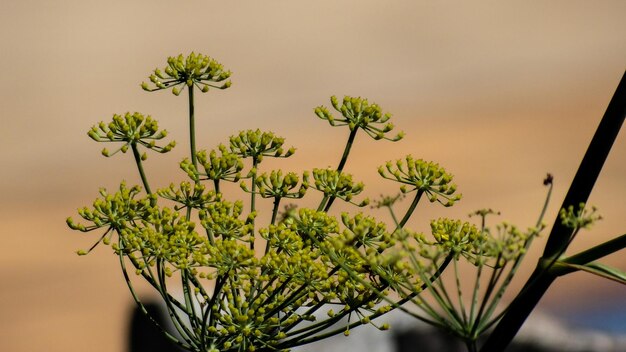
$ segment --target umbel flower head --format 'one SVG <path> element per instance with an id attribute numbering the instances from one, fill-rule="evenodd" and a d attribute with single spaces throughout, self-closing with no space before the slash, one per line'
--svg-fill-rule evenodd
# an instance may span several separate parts
<path id="1" fill-rule="evenodd" d="M 211 87 L 221 89 L 225 89 L 231 86 L 231 81 L 226 79 L 230 78 L 231 72 L 224 69 L 222 65 L 208 56 L 192 52 L 186 58 L 182 54 L 177 57 L 168 57 L 167 62 L 168 65 L 162 71 L 157 68 L 149 78 L 153 86 L 151 87 L 147 82 L 142 82 L 141 87 L 147 91 L 154 91 L 172 88 L 173 95 L 179 95 L 186 85 L 189 88 L 195 86 L 203 92 L 207 92 Z"/>
<path id="2" fill-rule="evenodd" d="M 173 207 L 177 211 L 186 208 L 192 208 L 199 209 L 203 208 L 208 204 L 217 201 L 219 201 L 221 196 L 212 191 L 206 191 L 205 186 L 200 183 L 195 183 L 192 187 L 191 183 L 185 181 L 180 183 L 178 189 L 172 182 L 168 188 L 161 189 L 156 192 L 162 198 L 168 199 L 180 204 L 181 205 Z"/>
<path id="3" fill-rule="evenodd" d="M 86 207 L 78 210 L 80 216 L 91 224 L 86 226 L 80 223 L 76 223 L 71 217 L 66 220 L 69 227 L 82 232 L 87 232 L 102 228 L 107 229 L 101 237 L 88 251 L 78 251 L 78 255 L 84 255 L 91 251 L 101 241 L 106 244 L 110 243 L 112 233 L 116 231 L 119 232 L 128 227 L 128 225 L 143 218 L 151 209 L 151 203 L 155 196 L 149 196 L 146 198 L 136 199 L 137 195 L 141 192 L 141 188 L 137 186 L 129 188 L 122 182 L 117 192 L 111 194 L 104 189 L 100 189 L 101 198 L 97 198 L 93 203 L 93 210 Z"/>
<path id="4" fill-rule="evenodd" d="M 220 144 L 218 148 L 220 151 L 212 150 L 208 153 L 203 149 L 196 154 L 198 162 L 204 171 L 197 170 L 189 159 L 184 159 L 180 164 L 181 169 L 185 171 L 191 179 L 195 181 L 204 180 L 211 180 L 215 181 L 224 180 L 232 182 L 237 182 L 241 177 L 241 172 L 243 169 L 243 162 L 240 156 L 228 151 L 224 145 Z"/>
<path id="5" fill-rule="evenodd" d="M 98 142 L 121 142 L 122 146 L 111 153 L 105 147 L 102 151 L 102 155 L 109 157 L 120 151 L 125 154 L 129 147 L 138 144 L 160 153 L 170 152 L 175 145 L 175 140 L 162 147 L 156 145 L 156 141 L 160 140 L 167 136 L 167 130 L 158 131 L 158 122 L 152 119 L 149 115 L 145 116 L 140 113 L 136 112 L 134 113 L 127 113 L 123 116 L 115 114 L 110 123 L 100 122 L 98 126 L 93 126 L 88 132 L 89 137 Z M 143 161 L 148 157 L 145 153 L 141 157 Z"/>
<path id="6" fill-rule="evenodd" d="M 441 218 L 436 220 L 432 220 L 430 224 L 435 243 L 443 248 L 447 252 L 451 252 L 456 255 L 463 254 L 467 255 L 470 252 L 474 252 L 477 243 L 484 241 L 480 238 L 485 235 L 472 224 L 458 220 L 453 220 L 445 218 Z"/>
<path id="7" fill-rule="evenodd" d="M 378 170 L 379 174 L 384 178 L 402 183 L 401 192 L 406 193 L 416 190 L 421 191 L 427 194 L 431 202 L 437 201 L 447 207 L 452 205 L 457 201 L 461 199 L 461 194 L 455 195 L 457 186 L 451 182 L 453 177 L 437 164 L 432 162 L 427 162 L 421 159 L 416 160 L 410 155 L 403 160 L 401 159 L 397 160 L 395 164 L 390 161 L 384 166 L 380 166 Z M 439 198 L 445 198 L 445 202 Z M 407 189 L 408 185 L 412 189 Z"/>
<path id="8" fill-rule="evenodd" d="M 360 203 L 353 203 L 352 198 L 362 192 L 364 188 L 364 184 L 361 182 L 355 183 L 352 178 L 352 175 L 331 169 L 313 169 L 313 175 L 314 181 L 313 188 L 324 193 L 325 196 L 335 197 L 359 206 L 365 206 L 369 204 L 369 199 L 365 199 Z"/>
<path id="9" fill-rule="evenodd" d="M 258 129 L 254 130 L 250 130 L 242 131 L 237 135 L 230 137 L 230 146 L 231 152 L 243 158 L 252 157 L 256 162 L 260 162 L 264 156 L 275 157 L 289 157 L 295 152 L 295 148 L 291 147 L 286 152 L 283 148 L 284 138 L 276 136 L 271 132 L 263 132 Z"/>
<path id="10" fill-rule="evenodd" d="M 579 229 L 588 228 L 596 222 L 602 218 L 597 212 L 597 208 L 593 205 L 591 209 L 587 208 L 585 203 L 579 203 L 577 210 L 572 204 L 566 208 L 561 209 L 559 213 L 559 217 L 563 225 L 569 228 L 574 229 Z"/>
<path id="11" fill-rule="evenodd" d="M 258 188 L 257 192 L 264 198 L 287 198 L 298 199 L 304 196 L 308 187 L 308 174 L 306 171 L 303 176 L 303 180 L 298 189 L 296 189 L 300 181 L 298 175 L 293 172 L 288 172 L 285 176 L 281 170 L 274 170 L 269 173 L 271 174 L 264 173 L 260 175 L 255 182 Z M 242 187 L 244 191 L 248 192 L 247 186 L 242 183 Z"/>
<path id="12" fill-rule="evenodd" d="M 335 110 L 341 113 L 342 117 L 336 117 L 330 113 L 326 107 L 322 106 L 315 108 L 315 112 L 318 117 L 329 122 L 330 126 L 340 126 L 347 125 L 351 131 L 359 128 L 366 132 L 369 136 L 377 140 L 384 139 L 395 141 L 402 139 L 404 135 L 403 131 L 399 133 L 394 137 L 389 137 L 385 136 L 395 127 L 392 123 L 388 122 L 391 117 L 391 114 L 383 114 L 381 108 L 376 104 L 369 104 L 367 100 L 359 97 L 355 97 L 345 96 L 341 105 L 336 96 L 331 96 L 331 103 Z"/>

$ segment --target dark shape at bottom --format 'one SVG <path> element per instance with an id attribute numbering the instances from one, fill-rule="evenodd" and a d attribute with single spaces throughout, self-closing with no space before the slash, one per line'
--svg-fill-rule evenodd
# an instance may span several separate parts
<path id="1" fill-rule="evenodd" d="M 167 339 L 164 335 L 149 318 L 144 315 L 138 308 L 134 308 L 130 322 L 130 328 L 128 340 L 128 352 L 181 352 L 184 351 L 175 344 Z M 155 303 L 145 303 L 144 305 L 151 316 L 162 326 L 166 327 L 168 326 L 165 314 L 161 306 Z"/>

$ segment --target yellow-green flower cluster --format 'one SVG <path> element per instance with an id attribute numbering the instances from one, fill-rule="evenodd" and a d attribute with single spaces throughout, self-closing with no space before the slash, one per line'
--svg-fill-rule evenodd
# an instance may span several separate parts
<path id="1" fill-rule="evenodd" d="M 431 202 L 437 201 L 446 206 L 451 206 L 457 201 L 461 199 L 461 195 L 455 195 L 457 186 L 451 182 L 454 177 L 436 163 L 431 162 L 427 162 L 421 159 L 415 159 L 410 155 L 404 159 L 400 159 L 393 163 L 391 161 L 387 162 L 385 166 L 380 166 L 378 170 L 379 174 L 384 178 L 402 183 L 401 191 L 405 193 L 417 190 L 427 194 Z"/>
<path id="2" fill-rule="evenodd" d="M 205 55 L 200 54 L 196 54 L 192 52 L 186 58 L 182 54 L 176 57 L 168 57 L 167 61 L 167 65 L 162 71 L 157 68 L 149 78 L 153 86 L 145 82 L 141 84 L 142 89 L 149 91 L 154 91 L 171 88 L 174 95 L 179 95 L 183 88 L 186 86 L 190 88 L 195 86 L 203 92 L 207 92 L 210 87 L 221 89 L 225 89 L 231 86 L 231 81 L 227 80 L 230 76 L 231 72 L 224 69 L 222 65 L 213 59 Z"/>
<path id="3" fill-rule="evenodd" d="M 594 206 L 590 209 L 586 207 L 585 203 L 580 203 L 577 209 L 572 205 L 569 206 L 560 210 L 559 216 L 563 225 L 569 228 L 574 229 L 579 229 L 588 228 L 596 222 L 602 218 L 597 212 L 597 208 Z"/>
<path id="4" fill-rule="evenodd" d="M 167 130 L 158 131 L 158 122 L 149 116 L 136 112 L 134 113 L 127 113 L 123 116 L 115 114 L 110 123 L 100 122 L 98 126 L 93 126 L 88 133 L 89 137 L 98 142 L 122 142 L 122 146 L 111 154 L 105 147 L 102 151 L 102 155 L 109 157 L 120 151 L 124 153 L 128 150 L 129 146 L 136 145 L 141 145 L 148 149 L 163 153 L 169 152 L 175 145 L 175 141 L 170 142 L 166 146 L 162 147 L 156 145 L 156 141 L 160 140 L 167 136 Z M 148 157 L 145 153 L 141 157 L 143 161 Z"/>
<path id="5" fill-rule="evenodd" d="M 462 222 L 459 220 L 453 220 L 445 218 L 439 218 L 441 219 L 432 220 L 430 224 L 435 243 L 447 252 L 451 252 L 457 255 L 462 254 L 466 254 L 474 251 L 476 245 L 483 235 L 480 230 L 477 229 L 476 226 L 467 222 Z"/>
<path id="6" fill-rule="evenodd" d="M 347 125 L 351 131 L 359 128 L 366 132 L 369 136 L 377 140 L 384 139 L 395 141 L 402 139 L 404 135 L 403 131 L 399 133 L 394 137 L 389 137 L 385 136 L 395 127 L 392 123 L 388 122 L 391 117 L 391 114 L 383 114 L 381 108 L 376 104 L 370 104 L 365 98 L 345 96 L 341 104 L 339 102 L 336 96 L 331 96 L 331 103 L 334 109 L 341 113 L 342 117 L 337 118 L 331 114 L 327 108 L 323 106 L 319 106 L 315 110 L 316 115 L 320 118 L 329 122 L 330 126 L 340 126 Z"/>
<path id="7" fill-rule="evenodd" d="M 300 208 L 293 214 L 284 220 L 284 224 L 290 229 L 299 235 L 307 244 L 311 245 L 318 241 L 324 240 L 329 235 L 339 233 L 339 225 L 336 219 L 325 212 L 304 208 Z"/>
<path id="8" fill-rule="evenodd" d="M 515 226 L 505 222 L 496 225 L 496 230 L 494 235 L 489 227 L 484 229 L 484 235 L 479 243 L 477 243 L 476 256 L 474 260 L 476 264 L 482 264 L 492 258 L 495 262 L 491 265 L 494 267 L 502 267 L 506 262 L 515 260 L 526 253 L 526 246 L 529 241 L 539 233 L 540 229 L 529 229 L 526 233 L 520 230 Z"/>
<path id="9" fill-rule="evenodd" d="M 257 129 L 241 131 L 213 150 L 196 152 L 193 98 L 194 87 L 206 92 L 210 87 L 224 89 L 230 87 L 230 72 L 208 56 L 192 53 L 188 56 L 169 57 L 165 69 L 156 69 L 142 88 L 148 91 L 171 89 L 176 96 L 187 86 L 189 94 L 191 160 L 185 159 L 179 164 L 193 182 L 181 182 L 151 193 L 141 162 L 147 156 L 138 154 L 137 145 L 165 154 L 175 146 L 174 141 L 162 147 L 155 144 L 167 135 L 151 117 L 137 113 L 113 116 L 113 122 L 96 125 L 88 132 L 91 138 L 100 142 L 121 142 L 122 146 L 113 153 L 102 151 L 107 156 L 131 148 L 147 195 L 141 199 L 139 187 L 127 188 L 124 182 L 114 195 L 101 189 L 101 197 L 93 203 L 93 209 L 83 208 L 78 213 L 89 225 L 78 224 L 68 217 L 67 223 L 73 229 L 85 232 L 103 228 L 104 234 L 89 251 L 101 242 L 112 243 L 129 288 L 140 306 L 127 271 L 128 265 L 162 296 L 178 335 L 168 336 L 192 352 L 263 351 L 282 350 L 325 337 L 326 330 L 348 317 L 345 335 L 353 325 L 364 324 L 392 308 L 378 305 L 391 290 L 401 293 L 421 291 L 430 269 L 439 268 L 422 265 L 414 251 L 429 244 L 422 236 L 402 228 L 420 199 L 418 195 L 401 222 L 395 221 L 394 230 L 389 232 L 385 224 L 366 214 L 341 214 L 341 221 L 327 213 L 336 197 L 359 206 L 368 205 L 369 199 L 354 204 L 353 198 L 363 192 L 364 185 L 342 171 L 358 130 L 362 130 L 375 139 L 400 140 L 404 133 L 389 136 L 394 127 L 380 107 L 364 99 L 346 96 L 341 103 L 335 96 L 331 98 L 332 105 L 342 116 L 336 118 L 323 106 L 315 110 L 317 116 L 335 126 L 348 126 L 351 132 L 338 169 L 313 169 L 313 182 L 310 186 L 308 171 L 302 175 L 278 170 L 258 172 L 263 157 L 285 158 L 292 155 L 296 149 L 284 147 L 284 138 Z M 454 195 L 457 186 L 451 184 L 452 177 L 437 165 L 408 157 L 381 174 L 427 194 L 431 202 L 445 200 L 449 206 L 461 197 Z M 478 238 L 474 228 L 445 219 L 432 222 L 436 250 L 430 259 L 450 253 L 467 255 Z M 309 186 L 325 194 L 317 210 L 291 207 L 277 220 L 281 199 L 302 199 Z M 236 182 L 248 178 L 240 187 L 251 195 L 248 211 L 240 201 L 229 202 L 219 188 L 219 180 Z M 271 222 L 265 227 L 258 224 L 256 203 L 259 197 L 274 200 Z M 175 298 L 166 288 L 173 279 L 180 279 L 184 298 Z M 319 320 L 319 309 L 328 304 L 336 305 L 322 321 L 302 326 L 302 322 Z M 379 205 L 391 208 L 399 197 L 384 198 Z M 245 157 L 252 160 L 250 170 L 242 176 Z M 264 251 L 254 247 L 259 236 L 266 241 Z M 159 205 L 157 196 L 175 204 L 172 208 Z"/>
<path id="10" fill-rule="evenodd" d="M 177 210 L 184 208 L 191 208 L 200 209 L 211 203 L 220 198 L 214 191 L 206 191 L 206 187 L 200 183 L 195 183 L 192 187 L 191 183 L 185 181 L 180 183 L 178 189 L 173 183 L 167 188 L 158 190 L 157 193 L 160 197 L 174 201 L 182 205 L 175 208 Z"/>
<path id="11" fill-rule="evenodd" d="M 255 181 L 258 194 L 265 198 L 302 198 L 305 194 L 308 187 L 308 173 L 305 172 L 303 176 L 303 181 L 301 184 L 299 177 L 296 173 L 290 172 L 284 175 L 281 170 L 273 170 L 269 174 L 265 173 L 258 176 Z M 246 185 L 242 184 L 243 191 L 248 191 Z M 298 189 L 294 190 L 299 185 L 300 185 Z"/>
<path id="12" fill-rule="evenodd" d="M 289 157 L 296 151 L 293 147 L 286 150 L 283 150 L 284 138 L 276 136 L 271 132 L 263 132 L 258 129 L 256 130 L 251 130 L 241 131 L 238 135 L 230 136 L 230 146 L 231 152 L 238 155 L 243 158 L 251 157 L 255 162 L 260 162 L 264 156 L 275 157 Z"/>
<path id="13" fill-rule="evenodd" d="M 212 150 L 208 153 L 204 150 L 199 151 L 196 155 L 197 161 L 204 170 L 200 172 L 187 157 L 180 164 L 181 169 L 186 172 L 191 179 L 195 181 L 207 180 L 211 180 L 215 182 L 222 180 L 233 182 L 237 182 L 242 177 L 241 172 L 244 166 L 241 158 L 237 155 L 228 151 L 224 145 L 218 145 L 219 155 L 217 150 Z"/>
<path id="14" fill-rule="evenodd" d="M 177 269 L 186 269 L 199 266 L 203 264 L 199 259 L 209 252 L 208 242 L 205 237 L 201 236 L 194 230 L 195 224 L 171 209 L 166 207 L 161 209 L 153 207 L 140 225 L 126 227 L 120 231 L 120 240 L 119 249 L 127 255 L 131 255 L 136 259 L 142 258 L 138 269 L 142 269 L 146 266 L 155 264 L 155 260 L 163 260 Z"/>
<path id="15" fill-rule="evenodd" d="M 358 247 L 362 247 L 367 249 L 368 253 L 379 253 L 395 244 L 395 241 L 387 231 L 386 224 L 382 222 L 378 222 L 375 218 L 359 213 L 354 216 L 351 216 L 345 212 L 341 214 L 342 221 L 346 228 L 342 234 L 343 239 L 347 245 Z"/>
<path id="16" fill-rule="evenodd" d="M 364 188 L 364 184 L 361 182 L 354 182 L 351 174 L 340 172 L 333 169 L 313 169 L 313 175 L 314 183 L 312 187 L 321 192 L 326 196 L 341 199 L 347 202 L 360 206 L 364 206 L 370 203 L 368 198 L 359 203 L 353 203 L 352 198 L 362 192 Z"/>
<path id="17" fill-rule="evenodd" d="M 207 205 L 199 214 L 202 226 L 206 229 L 207 235 L 211 242 L 218 238 L 227 239 L 236 239 L 245 242 L 250 242 L 254 240 L 252 220 L 254 219 L 254 214 L 250 214 L 245 218 L 241 218 L 243 211 L 243 203 L 239 201 L 234 202 L 222 201 L 218 201 Z"/>
<path id="18" fill-rule="evenodd" d="M 93 203 L 93 210 L 85 207 L 78 210 L 79 216 L 92 224 L 86 226 L 80 223 L 76 223 L 71 217 L 66 220 L 69 227 L 83 232 L 87 232 L 101 228 L 106 228 L 105 234 L 93 245 L 89 251 L 78 251 L 82 255 L 90 251 L 102 240 L 106 245 L 110 243 L 112 231 L 120 231 L 136 221 L 142 219 L 151 208 L 151 201 L 155 198 L 149 197 L 135 199 L 142 189 L 138 186 L 128 188 L 125 183 L 121 183 L 118 191 L 112 194 L 107 192 L 105 189 L 100 189 L 100 194 L 103 198 L 97 198 Z"/>
<path id="19" fill-rule="evenodd" d="M 256 269 L 258 265 L 258 261 L 253 250 L 243 243 L 232 237 L 215 239 L 211 244 L 207 246 L 207 253 L 198 253 L 197 260 L 201 265 L 206 267 L 215 268 L 219 275 L 227 275 L 231 278 L 236 279 L 242 279 L 254 277 L 257 274 Z M 246 290 L 246 286 L 242 286 L 241 289 Z"/>

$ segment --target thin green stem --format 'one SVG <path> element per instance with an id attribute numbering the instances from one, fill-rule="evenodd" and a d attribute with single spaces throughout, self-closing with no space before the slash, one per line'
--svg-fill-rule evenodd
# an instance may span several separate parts
<path id="1" fill-rule="evenodd" d="M 562 260 L 563 262 L 571 264 L 586 264 L 626 248 L 626 234 L 613 238 L 613 239 L 569 257 Z"/>
<path id="2" fill-rule="evenodd" d="M 194 87 L 189 85 L 188 90 L 189 112 L 189 120 L 190 146 L 191 160 L 193 165 L 197 170 L 196 142 L 195 139 L 195 122 L 194 99 Z"/>
<path id="3" fill-rule="evenodd" d="M 347 161 L 351 148 L 354 143 L 355 138 L 358 131 L 357 126 L 351 130 L 342 155 L 341 159 L 337 168 L 337 169 L 340 174 L 343 170 Z M 334 201 L 336 197 L 324 195 L 324 196 L 318 207 L 318 211 L 328 211 L 330 207 Z"/>
<path id="4" fill-rule="evenodd" d="M 354 142 L 358 129 L 356 126 L 355 128 L 351 130 L 341 159 L 337 169 L 338 172 L 341 172 L 345 166 L 346 163 L 352 146 Z"/>
<path id="5" fill-rule="evenodd" d="M 270 224 L 274 225 L 276 220 L 280 203 L 281 199 L 281 197 L 274 197 L 274 201 L 271 219 Z M 266 242 L 265 249 L 264 253 L 267 255 L 270 249 L 270 241 L 269 238 Z"/>
<path id="6" fill-rule="evenodd" d="M 466 327 L 468 324 L 468 317 L 463 301 L 463 297 L 461 285 L 460 281 L 458 265 L 457 261 L 454 261 L 454 266 L 455 282 L 457 290 L 457 293 L 459 305 L 459 309 L 461 313 L 461 316 L 463 320 L 463 323 Z"/>
<path id="7" fill-rule="evenodd" d="M 252 166 L 254 170 L 251 177 L 252 181 L 251 190 L 251 200 L 250 213 L 253 214 L 256 210 L 255 206 L 256 194 L 256 181 L 257 169 L 259 162 L 257 157 L 253 155 L 253 164 Z M 252 221 L 252 231 L 253 237 L 254 237 L 255 226 L 255 220 L 254 218 L 250 221 Z M 255 243 L 254 238 L 251 240 L 250 245 L 250 249 L 254 250 L 254 247 Z"/>
<path id="8" fill-rule="evenodd" d="M 389 211 L 392 218 L 392 220 L 395 226 L 398 227 L 399 225 L 399 223 L 394 211 L 391 205 L 388 205 L 387 207 Z"/>
<path id="9" fill-rule="evenodd" d="M 136 164 L 143 184 L 145 189 L 148 194 L 152 194 L 143 166 L 141 156 L 138 150 L 136 143 L 131 143 L 131 147 Z"/>
<path id="10" fill-rule="evenodd" d="M 478 304 L 478 295 L 480 288 L 480 282 L 482 275 L 482 270 L 484 265 L 481 261 L 478 265 L 477 271 L 475 279 L 473 292 L 472 295 L 472 300 L 470 309 L 469 320 L 472 325 L 477 325 L 477 320 L 475 320 L 476 307 Z M 479 259 L 483 254 L 479 254 Z"/>
<path id="11" fill-rule="evenodd" d="M 424 192 L 425 191 L 419 190 L 418 190 L 415 197 L 412 202 L 404 216 L 397 226 L 397 229 L 403 228 L 410 218 L 414 212 Z"/>
<path id="12" fill-rule="evenodd" d="M 124 278 L 126 282 L 128 288 L 135 302 L 140 309 L 140 310 L 164 335 L 169 340 L 173 342 L 179 346 L 187 350 L 192 350 L 194 344 L 189 341 L 185 341 L 190 344 L 186 344 L 180 341 L 176 337 L 172 335 L 163 328 L 160 323 L 157 322 L 147 310 L 146 308 L 140 300 L 134 289 L 126 268 L 126 264 L 124 260 L 123 251 L 124 246 L 123 241 L 119 241 L 118 245 L 120 246 L 118 255 L 120 263 Z"/>
<path id="13" fill-rule="evenodd" d="M 481 302 L 481 304 L 476 317 L 478 324 L 474 324 L 472 333 L 474 333 L 478 327 L 483 318 L 483 314 L 486 308 L 492 293 L 495 289 L 498 277 L 499 277 L 497 269 L 494 269 L 491 274 L 488 283 L 486 291 Z M 495 263 L 497 264 L 501 258 L 500 254 L 496 259 Z"/>
<path id="14" fill-rule="evenodd" d="M 193 334 L 188 328 L 182 320 L 169 300 L 165 299 L 166 307 L 171 320 L 174 326 L 177 330 L 180 335 L 189 343 L 195 345 L 199 344 L 193 338 Z M 162 260 L 157 260 L 157 270 L 158 280 L 161 290 L 161 295 L 164 296 L 167 292 L 165 274 L 165 270 L 163 269 Z M 185 305 L 182 311 L 191 319 L 196 318 L 190 315 L 192 314 L 187 310 L 187 306 Z"/>
<path id="15" fill-rule="evenodd" d="M 199 326 L 198 325 L 196 310 L 192 294 L 189 283 L 190 281 L 188 277 L 188 272 L 185 270 L 181 270 L 181 286 L 182 284 L 184 298 L 187 311 L 191 313 L 190 320 L 191 325 L 194 330 L 197 330 Z"/>
<path id="16" fill-rule="evenodd" d="M 317 209 L 317 211 L 323 211 L 323 210 L 325 207 L 329 198 L 325 193 Z"/>

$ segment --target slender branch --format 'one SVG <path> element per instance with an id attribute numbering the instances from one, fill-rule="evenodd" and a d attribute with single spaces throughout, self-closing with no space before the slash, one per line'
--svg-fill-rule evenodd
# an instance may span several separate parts
<path id="1" fill-rule="evenodd" d="M 143 184 L 145 189 L 148 194 L 152 194 L 143 166 L 140 154 L 138 150 L 136 143 L 131 143 L 131 147 L 136 164 Z"/>
<path id="2" fill-rule="evenodd" d="M 194 95 L 194 87 L 191 85 L 188 89 L 189 111 L 190 145 L 191 160 L 194 167 L 197 169 L 196 143 L 195 142 L 195 128 Z"/>
<path id="3" fill-rule="evenodd" d="M 358 131 L 358 129 L 355 125 L 355 128 L 351 130 L 341 159 L 336 171 L 340 172 L 342 171 L 347 161 L 348 156 L 355 139 L 356 135 Z"/>
<path id="4" fill-rule="evenodd" d="M 626 248 L 626 233 L 613 239 L 569 257 L 562 260 L 564 262 L 570 264 L 586 264 L 590 262 L 594 261 L 618 251 Z"/>
<path id="5" fill-rule="evenodd" d="M 626 74 L 624 74 L 592 139 L 563 203 L 562 208 L 586 202 L 623 123 L 626 113 Z M 506 313 L 495 328 L 480 351 L 500 351 L 505 349 L 510 343 L 519 330 L 526 319 L 555 279 L 555 276 L 546 272 L 545 268 L 538 266 L 533 273 L 518 296 L 514 299 Z M 571 230 L 563 226 L 557 214 L 556 219 L 544 251 L 543 257 L 550 259 L 563 250 L 563 244 L 568 243 L 571 235 Z"/>
<path id="6" fill-rule="evenodd" d="M 416 207 L 420 200 L 422 195 L 423 195 L 424 191 L 420 190 L 418 190 L 414 199 L 413 200 L 406 213 L 400 222 L 397 226 L 397 229 L 403 228 L 410 218 L 414 212 L 416 208 Z"/>

